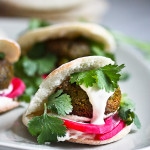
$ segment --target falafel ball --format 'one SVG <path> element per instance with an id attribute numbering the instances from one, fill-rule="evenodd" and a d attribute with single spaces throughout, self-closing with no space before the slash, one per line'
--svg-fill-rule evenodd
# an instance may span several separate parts
<path id="1" fill-rule="evenodd" d="M 46 41 L 47 52 L 48 51 L 49 51 L 55 54 L 59 57 L 61 58 L 64 57 L 70 59 L 75 59 L 79 57 L 86 56 L 90 55 L 90 50 L 89 45 L 87 41 L 81 38 L 73 39 L 62 38 L 58 39 L 55 39 Z"/>
<path id="2" fill-rule="evenodd" d="M 70 78 L 68 77 L 67 79 L 62 82 L 62 83 L 56 90 L 62 89 L 64 93 L 68 93 L 66 94 L 70 95 L 72 104 L 73 105 L 73 109 L 71 113 L 71 114 L 80 116 L 90 118 L 92 118 L 93 112 L 92 104 L 91 104 L 87 95 L 85 91 L 79 86 L 74 83 L 72 84 L 69 82 Z M 105 112 L 106 115 L 114 112 L 119 108 L 121 99 L 121 93 L 120 88 L 117 88 L 112 96 L 110 96 L 107 102 L 107 103 L 106 107 Z"/>
<path id="3" fill-rule="evenodd" d="M 2 90 L 8 88 L 9 85 L 13 77 L 13 67 L 11 63 L 5 59 L 1 59 L 0 62 L 0 90 Z"/>

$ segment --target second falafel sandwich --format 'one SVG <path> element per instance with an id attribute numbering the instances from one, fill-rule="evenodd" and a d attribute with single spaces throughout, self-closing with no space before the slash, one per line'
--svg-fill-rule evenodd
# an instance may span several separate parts
<path id="1" fill-rule="evenodd" d="M 67 63 L 62 65 L 58 68 L 51 72 L 43 81 L 40 86 L 38 90 L 32 99 L 27 110 L 23 116 L 23 123 L 27 126 L 29 131 L 33 136 L 38 136 L 37 140 L 39 144 L 43 144 L 49 142 L 67 141 L 71 142 L 94 145 L 98 145 L 110 143 L 118 140 L 122 138 L 131 131 L 131 125 L 134 119 L 133 115 L 129 115 L 130 113 L 134 114 L 131 108 L 128 114 L 129 116 L 124 119 L 121 114 L 127 109 L 123 109 L 124 107 L 121 103 L 122 96 L 121 91 L 118 84 L 121 70 L 124 66 L 123 64 L 119 66 L 115 64 L 111 59 L 101 56 L 88 56 L 86 57 L 79 58 Z"/>
<path id="2" fill-rule="evenodd" d="M 29 89 L 30 90 L 26 89 L 26 91 L 33 91 L 31 95 L 37 90 L 39 84 L 39 80 L 41 80 L 41 75 L 50 73 L 54 69 L 58 67 L 62 64 L 77 58 L 86 56 L 97 55 L 105 56 L 114 59 L 116 44 L 114 39 L 112 35 L 103 27 L 99 25 L 94 23 L 82 22 L 68 22 L 64 23 L 53 24 L 45 27 L 42 27 L 27 31 L 21 35 L 18 39 L 18 43 L 20 44 L 22 53 L 20 60 L 16 63 L 15 68 L 15 75 L 23 79 Z M 28 94 L 30 92 L 24 92 Z M 33 80 L 35 81 L 33 85 Z"/>
<path id="3" fill-rule="evenodd" d="M 18 43 L 12 40 L 5 38 L 0 38 L 0 114 L 10 110 L 14 108 L 19 106 L 18 97 L 20 97 L 23 93 L 25 89 L 25 85 L 23 81 L 19 78 L 14 77 L 14 72 L 13 65 L 19 58 L 21 54 L 20 45 L 19 47 Z"/>

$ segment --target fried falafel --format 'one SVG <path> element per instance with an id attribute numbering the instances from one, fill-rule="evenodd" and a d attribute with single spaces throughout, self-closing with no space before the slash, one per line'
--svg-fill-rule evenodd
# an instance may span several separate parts
<path id="1" fill-rule="evenodd" d="M 3 60 L 0 60 L 0 90 L 2 90 L 8 88 L 9 85 L 13 77 L 13 67 L 11 63 L 5 59 L 1 59 Z"/>
<path id="2" fill-rule="evenodd" d="M 73 105 L 73 109 L 71 113 L 71 114 L 84 117 L 91 118 L 92 118 L 92 114 L 93 110 L 92 105 L 89 100 L 89 98 L 86 92 L 79 86 L 74 83 L 72 85 L 69 81 L 70 79 L 68 76 L 68 78 L 61 83 L 61 84 L 56 90 L 62 89 L 64 93 L 68 93 L 66 94 L 70 95 L 72 104 Z M 120 88 L 117 88 L 112 96 L 110 96 L 107 102 L 107 104 L 105 110 L 105 115 L 109 114 L 110 113 L 114 113 L 119 107 L 121 99 L 121 92 Z"/>

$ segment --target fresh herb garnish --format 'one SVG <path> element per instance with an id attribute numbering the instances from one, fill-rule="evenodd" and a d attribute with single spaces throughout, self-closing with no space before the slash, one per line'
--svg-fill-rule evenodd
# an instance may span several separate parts
<path id="1" fill-rule="evenodd" d="M 52 94 L 53 95 L 50 95 L 48 99 L 48 103 L 47 105 L 48 109 L 52 111 L 53 113 L 57 113 L 59 115 L 64 115 L 68 114 L 72 111 L 73 107 L 71 103 L 71 99 L 70 96 L 64 93 L 63 94 L 63 90 L 58 90 L 57 92 Z"/>
<path id="2" fill-rule="evenodd" d="M 113 91 L 114 89 L 118 87 L 118 82 L 121 75 L 118 73 L 122 70 L 121 69 L 125 67 L 123 63 L 122 65 L 118 66 L 119 65 L 107 65 L 98 69 L 95 69 L 87 71 L 76 73 L 72 74 L 70 78 L 70 82 L 73 83 L 77 83 L 75 84 L 80 85 L 82 84 L 86 86 L 86 87 L 90 87 L 94 85 L 92 84 L 96 84 L 100 89 L 104 89 L 109 92 L 109 91 Z"/>
<path id="3" fill-rule="evenodd" d="M 28 30 L 32 30 L 38 28 L 48 26 L 50 25 L 50 23 L 44 20 L 33 18 L 35 19 L 31 19 L 29 23 Z"/>
<path id="4" fill-rule="evenodd" d="M 129 79 L 130 78 L 130 74 L 127 72 L 122 72 L 120 77 L 120 81 L 125 81 Z"/>
<path id="5" fill-rule="evenodd" d="M 97 42 L 90 41 L 90 45 L 91 55 L 102 56 L 108 57 L 112 59 L 114 62 L 115 60 L 115 54 L 113 53 L 106 52 L 104 49 L 104 45 L 96 43 Z"/>
<path id="6" fill-rule="evenodd" d="M 36 43 L 28 52 L 26 55 L 22 55 L 19 60 L 19 61 L 14 64 L 15 76 L 19 77 L 20 78 L 24 81 L 26 85 L 26 89 L 23 95 L 19 97 L 20 102 L 21 101 L 30 102 L 31 97 L 34 95 L 38 88 L 42 80 L 42 77 L 43 75 L 48 73 L 54 69 L 57 60 L 56 56 L 50 53 L 47 54 L 45 50 L 45 46 L 44 43 Z"/>
<path id="7" fill-rule="evenodd" d="M 14 64 L 15 74 L 15 76 L 19 77 L 24 81 L 26 85 L 26 89 L 24 93 L 20 98 L 19 96 L 19 100 L 29 102 L 29 99 L 34 95 L 38 88 L 42 80 L 42 75 L 45 74 L 49 73 L 51 70 L 55 68 L 56 58 L 54 55 L 51 55 L 49 54 L 39 59 L 34 59 L 36 60 L 31 59 L 27 56 L 22 55 L 18 62 Z"/>
<path id="8" fill-rule="evenodd" d="M 114 30 L 110 30 L 110 31 L 114 37 L 117 41 L 125 43 L 130 45 L 134 47 L 139 49 L 139 51 L 140 49 L 142 53 L 143 51 L 143 55 L 144 54 L 146 58 L 150 59 L 150 42 L 146 42 L 132 37 L 122 34 L 124 33 L 113 31 Z"/>
<path id="9" fill-rule="evenodd" d="M 39 144 L 44 144 L 48 142 L 50 143 L 52 142 L 56 142 L 58 141 L 57 137 L 64 137 L 66 133 L 67 128 L 63 125 L 64 121 L 56 117 L 47 115 L 47 108 L 45 103 L 44 105 L 44 114 L 40 116 L 37 116 L 31 119 L 28 124 L 28 129 L 31 134 L 31 135 L 36 136 L 37 136 L 37 140 Z"/>
<path id="10" fill-rule="evenodd" d="M 0 52 L 0 60 L 3 60 L 5 58 L 5 54 L 2 52 Z"/>
<path id="11" fill-rule="evenodd" d="M 32 47 L 27 53 L 28 57 L 32 59 L 37 59 L 45 56 L 46 52 L 46 47 L 45 42 L 41 42 L 37 43 L 34 45 Z"/>
<path id="12" fill-rule="evenodd" d="M 122 94 L 122 97 L 119 110 L 118 111 L 119 116 L 124 120 L 127 125 L 129 125 L 134 122 L 134 123 L 139 130 L 141 128 L 141 124 L 139 119 L 137 115 L 136 115 L 134 111 L 135 111 L 135 105 L 132 100 L 128 98 L 126 94 Z"/>

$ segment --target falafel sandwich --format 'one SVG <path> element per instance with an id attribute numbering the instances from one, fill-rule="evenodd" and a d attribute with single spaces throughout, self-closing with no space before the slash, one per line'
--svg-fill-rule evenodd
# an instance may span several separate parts
<path id="1" fill-rule="evenodd" d="M 31 90 L 31 87 L 33 92 L 31 95 L 35 93 L 38 88 L 39 82 L 41 82 L 41 76 L 49 73 L 56 68 L 65 63 L 74 59 L 81 57 L 95 55 L 99 55 L 109 57 L 112 59 L 115 59 L 114 52 L 115 52 L 116 44 L 114 39 L 112 35 L 103 27 L 97 24 L 84 22 L 69 22 L 67 23 L 62 23 L 54 24 L 49 26 L 37 28 L 32 30 L 30 30 L 24 33 L 18 38 L 18 42 L 21 47 L 22 55 L 18 62 L 15 65 L 15 72 L 16 76 L 22 78 L 25 83 Z M 36 81 L 33 83 L 32 81 Z"/>
<path id="2" fill-rule="evenodd" d="M 19 58 L 21 53 L 20 48 L 20 47 L 16 42 L 9 39 L 0 39 L 0 113 L 10 110 L 18 106 L 19 104 L 18 100 L 17 102 L 17 97 L 24 93 L 25 87 L 25 85 L 23 81 L 21 79 L 14 77 L 14 73 L 13 64 L 14 62 L 18 61 Z"/>
<path id="3" fill-rule="evenodd" d="M 110 143 L 118 140 L 122 138 L 130 132 L 133 121 L 137 117 L 134 112 L 129 106 L 128 103 L 122 100 L 122 95 L 121 90 L 118 83 L 119 81 L 121 71 L 124 67 L 124 65 L 117 65 L 109 58 L 101 56 L 88 56 L 86 57 L 78 58 L 62 65 L 53 71 L 44 79 L 40 85 L 38 90 L 33 97 L 26 111 L 23 116 L 23 122 L 27 127 L 32 136 L 38 136 L 37 140 L 39 144 L 41 144 L 62 141 L 66 141 L 85 144 L 94 145 L 98 145 Z M 123 113 L 125 114 L 126 111 L 126 117 L 124 117 Z"/>

